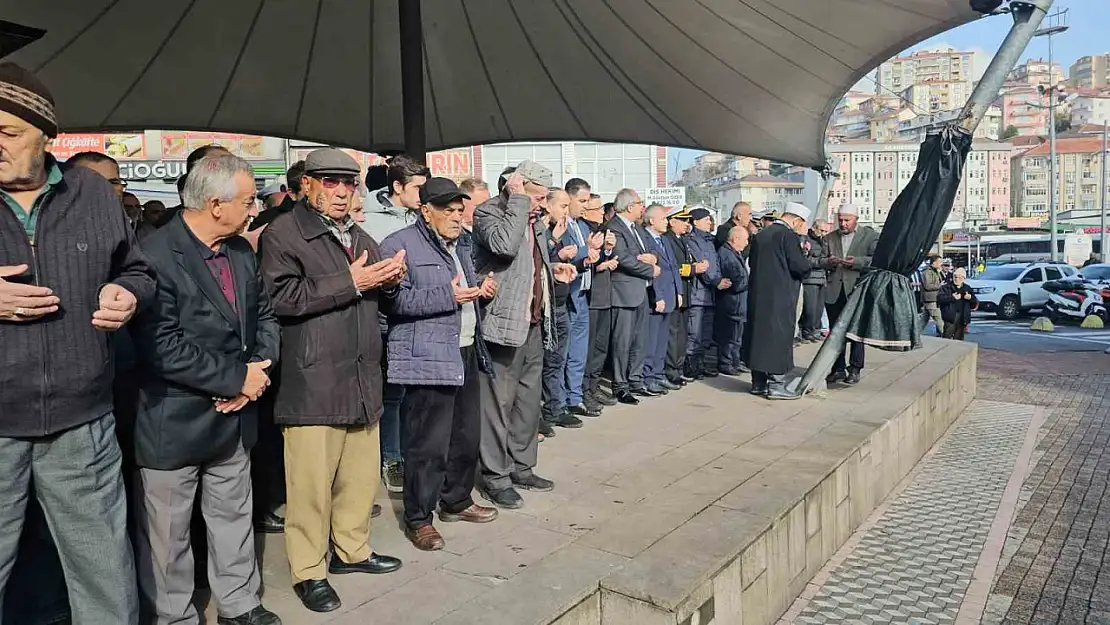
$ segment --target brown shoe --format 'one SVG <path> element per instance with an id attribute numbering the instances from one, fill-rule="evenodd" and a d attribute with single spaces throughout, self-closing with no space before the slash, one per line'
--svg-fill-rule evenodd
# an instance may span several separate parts
<path id="1" fill-rule="evenodd" d="M 481 506 L 477 504 L 472 504 L 469 508 L 457 513 L 449 513 L 441 509 L 439 512 L 439 519 L 444 522 L 454 522 L 487 523 L 496 519 L 499 511 L 495 508 Z"/>
<path id="2" fill-rule="evenodd" d="M 382 512 L 382 507 L 378 504 L 373 504 L 372 509 L 371 518 L 376 518 L 380 516 Z"/>
<path id="3" fill-rule="evenodd" d="M 434 551 L 443 549 L 445 545 L 445 541 L 435 528 L 429 524 L 415 529 L 411 528 L 406 528 L 405 532 L 406 536 L 413 544 L 418 549 L 425 551 Z"/>

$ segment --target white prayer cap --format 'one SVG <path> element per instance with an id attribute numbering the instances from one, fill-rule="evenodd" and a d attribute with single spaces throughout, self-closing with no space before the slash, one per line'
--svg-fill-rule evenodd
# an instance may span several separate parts
<path id="1" fill-rule="evenodd" d="M 805 223 L 809 224 L 812 218 L 812 211 L 804 205 L 799 203 L 787 202 L 782 212 L 784 215 L 789 214 L 802 218 Z"/>
<path id="2" fill-rule="evenodd" d="M 837 211 L 837 215 L 845 215 L 858 216 L 858 208 L 854 205 L 849 203 L 845 203 L 840 206 Z"/>

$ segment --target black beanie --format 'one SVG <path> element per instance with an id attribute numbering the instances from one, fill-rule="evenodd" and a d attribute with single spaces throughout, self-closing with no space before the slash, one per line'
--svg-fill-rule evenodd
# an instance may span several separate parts
<path id="1" fill-rule="evenodd" d="M 54 107 L 54 100 L 49 90 L 34 74 L 13 62 L 1 62 L 0 67 L 0 109 L 20 118 L 38 128 L 46 135 L 52 138 L 58 135 L 58 127 Z"/>

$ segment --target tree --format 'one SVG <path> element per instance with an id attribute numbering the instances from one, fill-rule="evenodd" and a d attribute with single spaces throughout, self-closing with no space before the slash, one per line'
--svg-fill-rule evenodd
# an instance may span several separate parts
<path id="1" fill-rule="evenodd" d="M 1009 125 L 1004 130 L 1002 138 L 1003 140 L 1012 138 L 1018 135 L 1018 129 L 1013 125 Z"/>
<path id="2" fill-rule="evenodd" d="M 1065 132 L 1071 129 L 1071 123 L 1069 114 L 1057 112 L 1055 120 L 1055 129 L 1057 133 Z"/>

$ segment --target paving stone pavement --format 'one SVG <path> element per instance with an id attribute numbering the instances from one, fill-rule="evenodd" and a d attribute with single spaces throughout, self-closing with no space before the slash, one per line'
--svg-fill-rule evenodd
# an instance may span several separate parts
<path id="1" fill-rule="evenodd" d="M 1012 354 L 999 358 L 980 352 L 979 397 L 1004 397 L 1009 401 L 1046 407 L 1048 413 L 1033 456 L 1034 465 L 1025 482 L 982 622 L 986 625 L 1110 623 L 1110 490 L 1106 490 L 1110 472 L 1110 453 L 1106 452 L 1110 436 L 1110 356 L 1083 354 L 1036 355 L 1023 359 Z"/>
<path id="2" fill-rule="evenodd" d="M 793 622 L 799 625 L 822 625 L 828 623 L 885 623 L 954 624 L 1035 410 L 1028 406 L 976 400 L 937 450 L 923 460 L 910 484 L 893 498 L 875 523 L 862 532 L 847 558 L 836 568 Z"/>

